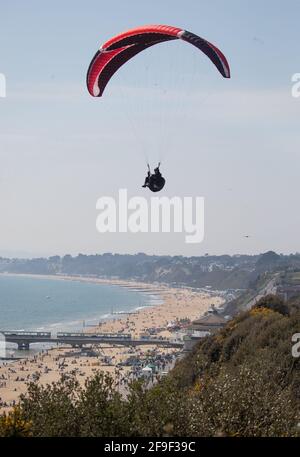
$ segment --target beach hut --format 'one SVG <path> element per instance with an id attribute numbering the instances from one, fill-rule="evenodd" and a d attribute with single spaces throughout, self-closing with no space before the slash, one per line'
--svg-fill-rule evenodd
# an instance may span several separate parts
<path id="1" fill-rule="evenodd" d="M 151 370 L 153 369 L 148 366 L 144 367 L 141 371 L 142 371 L 142 376 L 148 377 L 152 376 L 153 371 Z"/>

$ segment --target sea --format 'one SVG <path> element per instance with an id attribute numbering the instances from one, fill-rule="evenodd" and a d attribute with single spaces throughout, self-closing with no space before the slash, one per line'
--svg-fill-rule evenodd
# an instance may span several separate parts
<path id="1" fill-rule="evenodd" d="M 64 331 L 68 332 L 79 331 L 85 331 L 87 327 L 95 325 L 108 319 L 119 318 L 123 313 L 132 312 L 147 306 L 163 303 L 160 296 L 155 294 L 130 288 L 107 284 L 91 283 L 85 281 L 26 276 L 10 275 L 0 275 L 0 332 L 12 330 L 23 331 L 51 331 L 54 336 L 56 332 Z M 42 346 L 33 344 L 34 349 L 39 350 Z M 17 355 L 21 352 L 23 356 L 25 351 L 13 351 Z"/>

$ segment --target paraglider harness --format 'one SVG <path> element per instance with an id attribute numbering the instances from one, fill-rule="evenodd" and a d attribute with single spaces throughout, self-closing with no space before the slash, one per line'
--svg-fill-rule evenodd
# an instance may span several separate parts
<path id="1" fill-rule="evenodd" d="M 151 174 L 150 168 L 149 164 L 147 164 L 148 168 L 148 172 L 145 181 L 144 185 L 141 187 L 148 187 L 152 192 L 156 192 L 161 191 L 165 184 L 165 180 L 160 172 L 159 168 L 160 166 L 160 162 L 157 167 L 157 168 L 154 169 L 154 174 Z"/>

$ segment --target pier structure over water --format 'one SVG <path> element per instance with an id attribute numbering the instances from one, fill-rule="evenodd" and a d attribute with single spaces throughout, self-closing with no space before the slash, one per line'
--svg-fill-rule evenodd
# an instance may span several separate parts
<path id="1" fill-rule="evenodd" d="M 69 344 L 73 347 L 82 347 L 85 345 L 94 345 L 98 344 L 127 346 L 154 345 L 163 347 L 176 348 L 180 349 L 184 347 L 184 342 L 179 340 L 160 338 L 152 338 L 148 337 L 134 338 L 129 334 L 97 333 L 58 332 L 56 336 L 52 336 L 51 332 L 36 332 L 14 331 L 0 331 L 3 335 L 6 342 L 18 344 L 18 350 L 29 350 L 30 344 L 37 343 Z"/>

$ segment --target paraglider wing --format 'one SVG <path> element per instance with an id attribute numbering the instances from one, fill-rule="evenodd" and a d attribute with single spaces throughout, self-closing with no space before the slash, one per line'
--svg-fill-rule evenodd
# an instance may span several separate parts
<path id="1" fill-rule="evenodd" d="M 161 25 L 150 25 L 136 28 L 115 36 L 102 45 L 92 60 L 87 73 L 87 85 L 89 93 L 95 97 L 101 97 L 107 84 L 113 75 L 123 64 L 142 51 L 156 44 L 166 41 L 181 39 L 195 46 L 209 57 L 224 78 L 230 78 L 230 69 L 227 60 L 220 50 L 212 44 L 200 37 L 192 33 L 176 27 Z"/>

